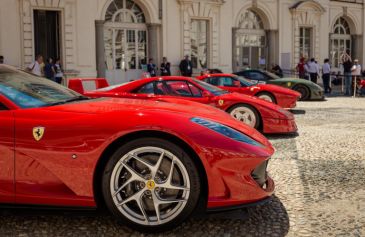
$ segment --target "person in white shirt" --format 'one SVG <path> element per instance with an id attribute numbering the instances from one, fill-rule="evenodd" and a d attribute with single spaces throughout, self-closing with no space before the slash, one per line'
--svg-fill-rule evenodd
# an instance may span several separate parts
<path id="1" fill-rule="evenodd" d="M 358 79 L 360 79 L 362 69 L 360 64 L 359 63 L 358 59 L 356 59 L 355 58 L 354 63 L 351 69 L 352 79 L 353 79 L 353 83 L 357 83 Z"/>
<path id="2" fill-rule="evenodd" d="M 310 73 L 310 78 L 312 82 L 317 83 L 318 72 L 318 68 L 315 62 L 315 60 L 313 57 L 308 64 L 308 70 L 307 68 L 309 75 Z"/>
<path id="3" fill-rule="evenodd" d="M 42 76 L 42 66 L 41 66 L 43 63 L 43 56 L 39 55 L 37 55 L 35 61 L 32 63 L 27 67 L 27 71 L 31 72 L 33 74 L 38 76 Z"/>
<path id="4" fill-rule="evenodd" d="M 330 86 L 330 79 L 331 67 L 329 63 L 329 59 L 325 59 L 322 68 L 322 76 L 323 82 L 325 93 L 331 93 L 332 90 Z"/>
<path id="5" fill-rule="evenodd" d="M 55 66 L 54 64 L 55 74 L 56 72 L 55 77 L 55 81 L 59 84 L 63 83 L 62 82 L 63 76 L 63 71 L 60 58 L 57 58 L 56 61 Z"/>

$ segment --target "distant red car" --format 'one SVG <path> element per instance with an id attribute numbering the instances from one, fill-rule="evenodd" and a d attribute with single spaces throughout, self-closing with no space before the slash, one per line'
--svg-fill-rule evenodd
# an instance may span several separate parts
<path id="1" fill-rule="evenodd" d="M 296 102 L 300 99 L 301 94 L 293 90 L 274 85 L 266 84 L 255 84 L 250 81 L 238 76 L 231 74 L 208 74 L 196 78 L 201 80 L 225 90 L 232 92 L 236 92 L 258 97 L 267 101 L 275 103 L 284 108 L 293 108 L 296 106 Z"/>
<path id="2" fill-rule="evenodd" d="M 267 139 L 255 130 L 233 119 L 225 113 L 209 106 L 185 100 L 171 99 L 164 101 L 111 98 L 92 98 L 86 97 L 44 78 L 37 77 L 8 66 L 0 65 L 0 204 L 91 208 L 106 207 L 114 214 L 116 219 L 139 231 L 151 232 L 168 230 L 184 221 L 196 211 L 217 211 L 261 203 L 269 200 L 274 190 L 274 184 L 267 172 L 267 165 L 275 150 Z"/>
<path id="3" fill-rule="evenodd" d="M 158 77 L 142 79 L 121 85 L 113 86 L 93 91 L 84 91 L 82 84 L 83 79 L 70 79 L 69 87 L 74 90 L 87 96 L 94 97 L 116 97 L 160 100 L 170 98 L 181 98 L 197 102 L 214 106 L 225 111 L 238 120 L 245 123 L 250 126 L 260 130 L 264 133 L 292 133 L 297 131 L 297 127 L 293 115 L 279 106 L 256 97 L 235 93 L 231 93 L 199 80 L 185 77 L 172 76 L 168 77 Z M 100 79 L 94 79 L 99 86 L 106 84 Z"/>

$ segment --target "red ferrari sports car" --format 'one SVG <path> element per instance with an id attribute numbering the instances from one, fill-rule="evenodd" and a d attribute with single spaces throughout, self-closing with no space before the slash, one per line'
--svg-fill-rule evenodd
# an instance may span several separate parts
<path id="1" fill-rule="evenodd" d="M 269 199 L 274 189 L 274 183 L 266 172 L 268 161 L 274 151 L 268 140 L 255 130 L 233 119 L 225 113 L 209 106 L 187 101 L 169 99 L 161 101 L 109 98 L 88 98 L 46 79 L 34 76 L 0 64 L 0 203 L 5 204 L 83 207 L 94 208 L 98 206 L 106 206 L 114 215 L 132 228 L 142 231 L 163 231 L 181 223 L 195 211 L 205 209 L 216 211 L 222 209 L 250 205 Z"/>
<path id="2" fill-rule="evenodd" d="M 232 92 L 236 92 L 258 97 L 267 101 L 275 103 L 284 108 L 293 108 L 296 106 L 296 102 L 300 99 L 301 94 L 293 90 L 274 85 L 264 84 L 255 84 L 250 81 L 238 76 L 231 74 L 208 74 L 196 78 L 225 90 Z"/>
<path id="3" fill-rule="evenodd" d="M 83 88 L 83 82 L 86 80 L 95 80 L 97 89 L 106 85 L 105 79 L 71 79 L 69 83 L 69 88 L 90 97 L 113 97 L 134 98 L 158 100 L 169 98 L 181 98 L 210 105 L 225 111 L 238 120 L 254 128 L 258 129 L 264 133 L 292 133 L 297 131 L 297 127 L 293 115 L 279 106 L 256 97 L 235 93 L 230 93 L 226 91 L 199 80 L 191 78 L 174 76 L 164 77 L 147 78 L 138 80 L 124 84 L 104 88 L 86 92 Z"/>

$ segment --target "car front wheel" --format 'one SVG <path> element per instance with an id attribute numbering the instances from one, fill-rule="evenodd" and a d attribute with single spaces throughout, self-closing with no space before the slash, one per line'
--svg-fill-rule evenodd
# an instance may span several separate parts
<path id="1" fill-rule="evenodd" d="M 143 138 L 129 142 L 116 151 L 107 164 L 104 171 L 102 183 L 102 188 L 104 197 L 106 204 L 113 214 L 118 217 L 131 228 L 144 232 L 158 232 L 168 230 L 179 224 L 190 216 L 197 204 L 200 193 L 200 179 L 196 168 L 190 156 L 180 147 L 172 143 L 162 139 L 152 138 Z"/>
<path id="2" fill-rule="evenodd" d="M 259 114 L 258 113 L 252 106 L 243 104 L 239 104 L 239 105 L 234 106 L 230 109 L 228 111 L 229 114 L 234 118 L 239 121 L 244 123 L 253 128 L 258 129 L 260 122 Z"/>
<path id="3" fill-rule="evenodd" d="M 302 85 L 300 85 L 300 84 L 296 86 L 292 89 L 300 93 L 301 95 L 301 96 L 300 100 L 303 101 L 309 100 L 310 96 L 310 92 L 308 88 L 306 86 Z"/>
<path id="4" fill-rule="evenodd" d="M 255 96 L 261 99 L 265 100 L 272 103 L 276 103 L 275 97 L 270 93 L 264 92 L 260 92 L 262 93 L 259 93 Z"/>

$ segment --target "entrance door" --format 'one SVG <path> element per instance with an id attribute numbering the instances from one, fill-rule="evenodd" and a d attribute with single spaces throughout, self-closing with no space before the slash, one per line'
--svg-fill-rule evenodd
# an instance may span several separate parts
<path id="1" fill-rule="evenodd" d="M 60 57 L 60 17 L 60 13 L 61 12 L 57 11 L 34 10 L 34 37 L 35 51 L 35 55 L 41 55 L 46 58 L 51 57 L 55 59 Z"/>
<path id="2" fill-rule="evenodd" d="M 266 49 L 267 48 L 263 47 L 249 46 L 251 47 L 241 47 L 238 58 L 239 60 L 238 64 L 239 64 L 238 70 L 243 70 L 249 68 L 253 69 L 266 68 Z"/>

